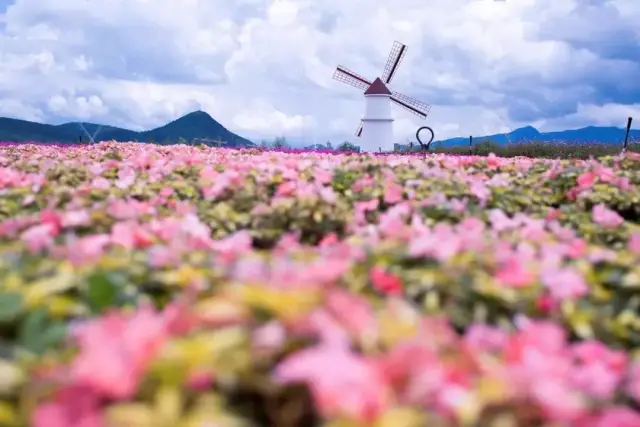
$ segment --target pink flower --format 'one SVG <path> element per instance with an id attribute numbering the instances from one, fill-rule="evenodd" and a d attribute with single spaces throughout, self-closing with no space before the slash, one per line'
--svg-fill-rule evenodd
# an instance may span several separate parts
<path id="1" fill-rule="evenodd" d="M 430 257 L 442 262 L 449 260 L 460 252 L 463 248 L 463 242 L 462 237 L 464 234 L 455 232 L 447 225 L 439 224 L 433 232 L 423 230 L 418 233 L 412 234 L 407 252 L 412 257 Z M 465 234 L 472 238 L 474 237 L 473 232 Z"/>
<path id="2" fill-rule="evenodd" d="M 323 185 L 329 184 L 331 181 L 333 176 L 333 172 L 332 171 L 320 168 L 316 168 L 314 172 L 314 181 L 320 184 Z"/>
<path id="3" fill-rule="evenodd" d="M 30 252 L 35 253 L 52 246 L 54 237 L 57 233 L 57 228 L 53 225 L 49 223 L 36 225 L 23 232 L 20 238 Z"/>
<path id="4" fill-rule="evenodd" d="M 433 347 L 415 338 L 414 340 L 402 342 L 394 347 L 386 354 L 380 357 L 379 364 L 389 382 L 400 397 L 402 401 L 412 404 L 428 404 L 443 387 L 447 381 L 447 372 Z"/>
<path id="5" fill-rule="evenodd" d="M 509 218 L 502 210 L 496 209 L 492 209 L 489 214 L 489 220 L 493 229 L 499 232 L 514 228 L 517 224 L 516 220 Z"/>
<path id="6" fill-rule="evenodd" d="M 628 393 L 636 402 L 640 404 L 640 362 L 636 361 L 631 366 L 629 370 L 628 377 L 627 389 Z"/>
<path id="7" fill-rule="evenodd" d="M 288 181 L 281 183 L 278 187 L 276 191 L 275 196 L 280 197 L 285 197 L 292 196 L 294 193 L 296 189 L 297 185 L 295 181 Z"/>
<path id="8" fill-rule="evenodd" d="M 40 220 L 42 224 L 47 224 L 53 226 L 57 234 L 62 227 L 61 224 L 61 219 L 60 215 L 56 212 L 46 209 L 48 210 L 43 210 L 40 214 Z"/>
<path id="9" fill-rule="evenodd" d="M 149 249 L 147 254 L 148 258 L 149 265 L 155 268 L 161 268 L 171 266 L 176 266 L 180 261 L 181 257 L 181 253 L 174 248 L 165 246 L 154 246 Z"/>
<path id="10" fill-rule="evenodd" d="M 546 417 L 554 421 L 571 425 L 580 418 L 587 408 L 587 403 L 583 397 L 575 390 L 562 380 L 549 375 L 540 377 L 533 382 L 531 393 L 532 397 L 541 407 Z"/>
<path id="11" fill-rule="evenodd" d="M 548 293 L 544 293 L 536 299 L 535 305 L 537 309 L 546 314 L 551 312 L 557 307 L 557 303 Z"/>
<path id="12" fill-rule="evenodd" d="M 510 337 L 505 349 L 505 358 L 508 363 L 522 363 L 530 356 L 528 353 L 530 349 L 535 350 L 541 354 L 545 354 L 549 357 L 559 355 L 567 355 L 566 340 L 566 332 L 557 324 L 550 322 L 532 322 L 530 321 L 521 323 L 519 333 L 515 334 Z"/>
<path id="13" fill-rule="evenodd" d="M 472 351 L 489 351 L 500 350 L 507 343 L 508 337 L 506 332 L 499 328 L 483 324 L 474 324 L 465 332 L 465 341 Z"/>
<path id="14" fill-rule="evenodd" d="M 67 245 L 67 258 L 75 265 L 79 265 L 97 260 L 103 253 L 105 248 L 110 242 L 110 236 L 105 234 L 98 234 L 96 235 L 91 235 L 77 239 Z"/>
<path id="15" fill-rule="evenodd" d="M 321 198 L 321 199 L 330 204 L 334 204 L 337 202 L 338 198 L 337 194 L 335 192 L 332 187 L 321 187 L 318 193 Z"/>
<path id="16" fill-rule="evenodd" d="M 398 203 L 403 200 L 403 196 L 404 188 L 398 184 L 392 181 L 386 181 L 384 189 L 384 199 L 383 199 L 386 204 L 393 204 Z"/>
<path id="17" fill-rule="evenodd" d="M 577 238 L 572 240 L 566 248 L 566 255 L 570 258 L 577 259 L 585 255 L 588 248 L 588 243 L 583 239 Z"/>
<path id="18" fill-rule="evenodd" d="M 323 417 L 329 419 L 342 415 L 361 423 L 372 423 L 390 407 L 391 401 L 390 387 L 377 364 L 359 355 L 355 354 L 347 348 L 325 345 L 299 351 L 286 358 L 276 369 L 274 374 L 277 381 L 283 384 L 298 383 L 304 383 L 309 387 L 317 408 Z"/>
<path id="19" fill-rule="evenodd" d="M 120 169 L 118 172 L 118 178 L 116 181 L 116 186 L 121 189 L 126 189 L 132 186 L 136 179 L 136 172 L 132 169 L 127 168 L 125 169 Z"/>
<path id="20" fill-rule="evenodd" d="M 220 254 L 223 259 L 229 261 L 242 254 L 249 252 L 252 248 L 253 240 L 249 232 L 244 230 L 232 234 L 223 239 L 213 242 L 211 246 L 214 250 Z"/>
<path id="21" fill-rule="evenodd" d="M 375 180 L 369 175 L 363 175 L 363 176 L 357 179 L 352 186 L 353 191 L 355 191 L 359 192 L 367 188 L 367 187 L 371 187 L 375 184 Z"/>
<path id="22" fill-rule="evenodd" d="M 162 316 L 151 309 L 143 307 L 132 315 L 126 316 L 116 312 L 109 313 L 103 317 L 78 325 L 73 333 L 81 350 L 71 365 L 71 373 L 74 381 L 110 398 L 123 399 L 131 398 L 137 390 L 139 382 L 149 363 L 164 342 L 167 336 L 166 324 Z"/>
<path id="23" fill-rule="evenodd" d="M 390 295 L 401 296 L 403 293 L 403 287 L 401 279 L 397 276 L 391 273 L 386 272 L 381 266 L 374 266 L 370 272 L 370 277 L 373 287 L 376 291 L 386 295 Z"/>
<path id="24" fill-rule="evenodd" d="M 111 184 L 109 180 L 103 177 L 97 177 L 92 180 L 90 184 L 91 187 L 96 189 L 103 190 L 108 190 L 111 186 Z"/>
<path id="25" fill-rule="evenodd" d="M 545 218 L 548 221 L 552 221 L 556 220 L 561 217 L 562 212 L 558 209 L 553 208 L 549 208 L 547 212 L 547 214 Z"/>
<path id="26" fill-rule="evenodd" d="M 188 388 L 194 391 L 205 391 L 213 386 L 215 379 L 213 374 L 204 370 L 199 370 L 197 369 L 189 373 L 186 382 Z"/>
<path id="27" fill-rule="evenodd" d="M 636 427 L 640 426 L 640 415 L 638 412 L 626 407 L 614 407 L 605 410 L 602 414 L 595 416 L 594 419 L 583 425 L 586 427 Z"/>
<path id="28" fill-rule="evenodd" d="M 605 166 L 601 166 L 597 168 L 598 178 L 600 182 L 606 183 L 614 181 L 615 175 L 613 169 L 604 167 Z"/>
<path id="29" fill-rule="evenodd" d="M 125 222 L 120 222 L 113 225 L 112 227 L 110 239 L 112 244 L 121 246 L 129 250 L 136 248 L 144 248 L 150 246 L 153 241 L 153 236 L 140 225 L 136 222 L 130 221 Z"/>
<path id="30" fill-rule="evenodd" d="M 607 208 L 604 204 L 598 204 L 593 207 L 592 212 L 592 220 L 596 223 L 606 228 L 616 228 L 624 223 L 624 219 L 616 212 Z"/>
<path id="31" fill-rule="evenodd" d="M 572 349 L 574 357 L 577 361 L 572 378 L 574 385 L 578 388 L 594 397 L 601 399 L 608 399 L 612 398 L 619 385 L 625 372 L 627 364 L 627 357 L 625 353 L 621 351 L 610 350 L 603 344 L 594 340 L 590 340 L 575 344 Z"/>
<path id="32" fill-rule="evenodd" d="M 324 236 L 317 246 L 321 248 L 330 247 L 339 243 L 339 238 L 336 233 L 330 233 L 325 236 Z"/>
<path id="33" fill-rule="evenodd" d="M 582 274 L 575 269 L 570 267 L 558 268 L 552 267 L 544 270 L 541 275 L 542 284 L 549 290 L 551 296 L 555 299 L 559 301 L 579 298 L 589 293 L 589 288 Z"/>
<path id="34" fill-rule="evenodd" d="M 91 222 L 91 218 L 88 210 L 84 209 L 80 210 L 66 212 L 61 215 L 61 223 L 62 227 L 77 227 L 89 225 Z"/>
<path id="35" fill-rule="evenodd" d="M 377 322 L 374 312 L 368 302 L 358 295 L 337 288 L 329 291 L 326 296 L 325 305 L 328 312 L 349 332 L 359 337 L 365 337 L 370 336 L 376 332 Z"/>
<path id="36" fill-rule="evenodd" d="M 482 206 L 488 201 L 491 196 L 491 190 L 481 181 L 476 180 L 476 181 L 471 182 L 470 187 L 471 192 L 480 202 Z"/>
<path id="37" fill-rule="evenodd" d="M 640 254 L 640 232 L 635 231 L 637 232 L 633 232 L 629 238 L 627 245 L 627 249 L 631 252 L 636 254 Z"/>
<path id="38" fill-rule="evenodd" d="M 587 172 L 582 173 L 577 179 L 578 188 L 581 190 L 585 190 L 591 188 L 595 183 L 597 176 L 595 172 L 591 171 L 587 171 Z"/>
<path id="39" fill-rule="evenodd" d="M 344 327 L 329 313 L 323 309 L 317 309 L 302 319 L 297 321 L 293 328 L 296 333 L 304 335 L 310 335 L 319 339 L 324 344 L 335 346 L 340 346 L 348 348 L 350 343 L 350 338 Z"/>
<path id="40" fill-rule="evenodd" d="M 500 282 L 510 287 L 520 288 L 521 287 L 526 287 L 532 284 L 535 280 L 535 275 L 527 269 L 523 263 L 518 257 L 514 255 L 508 258 L 498 269 L 494 277 Z"/>
<path id="41" fill-rule="evenodd" d="M 286 331 L 283 325 L 279 322 L 274 320 L 267 323 L 255 329 L 252 335 L 252 345 L 258 350 L 278 350 L 286 341 Z"/>
<path id="42" fill-rule="evenodd" d="M 405 222 L 400 216 L 396 215 L 392 215 L 388 212 L 386 212 L 381 216 L 378 227 L 383 236 L 391 238 L 397 238 L 401 239 L 407 236 L 408 227 Z"/>
<path id="43" fill-rule="evenodd" d="M 85 388 L 72 386 L 58 391 L 53 401 L 40 404 L 32 414 L 31 423 L 32 427 L 106 427 L 105 421 L 102 417 L 99 398 L 92 391 Z"/>

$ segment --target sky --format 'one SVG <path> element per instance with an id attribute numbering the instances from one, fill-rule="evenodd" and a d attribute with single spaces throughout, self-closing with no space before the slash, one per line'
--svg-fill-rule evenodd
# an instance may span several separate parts
<path id="1" fill-rule="evenodd" d="M 372 80 L 381 74 L 394 40 L 409 47 L 390 88 L 432 105 L 426 121 L 394 107 L 396 140 L 407 143 L 421 124 L 433 127 L 437 139 L 459 136 L 493 134 L 532 124 L 542 132 L 590 126 L 625 126 L 627 116 L 640 116 L 640 0 L 627 0 L 139 0 L 0 0 L 0 115 L 55 124 L 71 121 L 102 123 L 138 130 L 154 128 L 194 110 L 204 110 L 232 132 L 256 141 L 281 136 L 315 142 L 356 140 L 354 133 L 365 109 L 362 91 L 331 78 L 338 63 Z"/>

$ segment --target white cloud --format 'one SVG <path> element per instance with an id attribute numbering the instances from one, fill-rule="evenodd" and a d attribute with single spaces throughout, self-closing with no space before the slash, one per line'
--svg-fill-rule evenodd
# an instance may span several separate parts
<path id="1" fill-rule="evenodd" d="M 300 115 L 288 115 L 276 109 L 267 101 L 260 99 L 255 99 L 249 107 L 244 109 L 233 118 L 234 125 L 243 130 L 264 134 L 271 133 L 281 133 L 285 134 L 302 130 L 305 125 L 305 121 L 313 120 L 313 117 L 307 117 Z"/>
<path id="2" fill-rule="evenodd" d="M 395 110 L 397 140 L 413 139 L 418 125 L 429 124 L 440 138 L 499 132 L 530 123 L 548 129 L 595 124 L 623 126 L 627 115 L 636 112 L 640 99 L 640 26 L 640 3 L 635 0 L 428 0 L 325 0 L 321 2 L 308 0 L 104 0 L 98 3 L 81 0 L 13 0 L 0 21 L 0 115 L 53 122 L 78 119 L 141 129 L 156 127 L 192 110 L 203 109 L 228 128 L 250 138 L 313 135 L 318 139 L 351 140 L 363 111 L 363 98 L 357 90 L 331 79 L 336 65 L 341 64 L 371 79 L 381 73 L 393 40 L 399 40 L 410 46 L 392 86 L 396 90 L 433 104 L 426 124 L 402 110 Z"/>

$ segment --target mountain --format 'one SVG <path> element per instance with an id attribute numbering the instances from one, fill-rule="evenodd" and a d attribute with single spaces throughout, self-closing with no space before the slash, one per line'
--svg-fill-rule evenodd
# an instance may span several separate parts
<path id="1" fill-rule="evenodd" d="M 532 126 L 527 126 L 507 133 L 473 137 L 473 144 L 488 141 L 499 144 L 531 142 L 556 142 L 585 143 L 616 144 L 622 144 L 624 140 L 626 129 L 613 127 L 597 127 L 591 126 L 578 129 L 542 133 Z M 433 142 L 440 146 L 469 145 L 469 137 L 458 137 Z M 631 129 L 629 135 L 629 140 L 640 139 L 640 130 L 636 129 Z"/>
<path id="2" fill-rule="evenodd" d="M 121 141 L 134 141 L 163 143 L 175 143 L 181 138 L 188 141 L 201 140 L 209 145 L 214 145 L 217 140 L 224 141 L 224 146 L 254 146 L 252 142 L 231 132 L 205 112 L 201 111 L 195 111 L 177 119 L 163 126 L 150 130 L 141 132 L 105 125 L 74 122 L 57 125 L 52 125 L 9 118 L 0 118 L 0 141 L 24 142 L 28 141 L 41 142 L 53 142 L 70 143 L 77 142 L 80 135 L 85 142 L 90 139 L 83 131 L 80 124 L 92 135 L 101 126 L 100 130 L 95 137 L 95 142 L 112 140 Z"/>

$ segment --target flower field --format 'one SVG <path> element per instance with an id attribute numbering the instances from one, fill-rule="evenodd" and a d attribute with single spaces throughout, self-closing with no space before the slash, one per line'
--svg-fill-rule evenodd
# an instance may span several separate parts
<path id="1" fill-rule="evenodd" d="M 399 427 L 640 427 L 640 155 L 634 153 L 595 160 L 557 160 L 443 155 L 363 155 L 272 152 L 124 143 L 72 147 L 9 145 L 0 146 L 0 426 L 69 427 L 246 427 L 254 426 Z"/>

